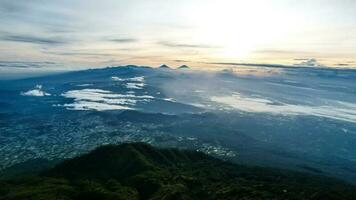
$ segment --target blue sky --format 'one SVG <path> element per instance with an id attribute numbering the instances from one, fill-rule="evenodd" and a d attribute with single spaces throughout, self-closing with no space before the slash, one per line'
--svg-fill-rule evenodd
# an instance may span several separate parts
<path id="1" fill-rule="evenodd" d="M 220 67 L 215 63 L 249 63 L 293 65 L 297 63 L 314 66 L 351 67 L 356 66 L 356 1 L 350 0 L 298 0 L 272 0 L 268 1 L 258 0 L 245 1 L 235 0 L 132 0 L 128 1 L 118 0 L 64 0 L 60 1 L 28 0 L 1 0 L 0 5 L 0 73 L 21 73 L 57 70 L 67 70 L 130 64 L 157 66 L 163 63 L 175 66 L 185 64 L 198 68 L 209 68 Z"/>

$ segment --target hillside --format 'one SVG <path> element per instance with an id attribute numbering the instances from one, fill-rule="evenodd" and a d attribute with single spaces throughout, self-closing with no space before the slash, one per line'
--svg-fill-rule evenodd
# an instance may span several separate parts
<path id="1" fill-rule="evenodd" d="M 197 152 L 173 149 L 159 149 L 143 143 L 131 143 L 133 144 L 113 145 L 100 147 L 90 153 L 65 161 L 50 169 L 45 170 L 39 175 L 20 177 L 0 182 L 0 200 L 17 199 L 83 199 L 87 200 L 110 199 L 324 199 L 356 199 L 356 187 L 336 180 L 297 173 L 264 168 L 241 166 L 222 161 Z"/>

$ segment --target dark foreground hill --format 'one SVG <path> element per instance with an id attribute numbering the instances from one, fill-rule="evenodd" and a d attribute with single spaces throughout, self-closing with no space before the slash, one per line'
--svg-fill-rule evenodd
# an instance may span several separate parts
<path id="1" fill-rule="evenodd" d="M 87 154 L 63 162 L 50 169 L 45 170 L 38 175 L 20 177 L 0 182 L 0 200 L 11 199 L 32 199 L 36 200 L 69 199 L 97 200 L 132 199 L 242 199 L 318 199 L 322 200 L 333 199 L 356 199 L 356 187 L 333 179 L 313 176 L 287 171 L 282 171 L 266 168 L 251 167 L 236 165 L 213 158 L 197 152 L 173 149 L 159 149 L 146 144 L 137 143 L 114 146 L 103 146 Z"/>

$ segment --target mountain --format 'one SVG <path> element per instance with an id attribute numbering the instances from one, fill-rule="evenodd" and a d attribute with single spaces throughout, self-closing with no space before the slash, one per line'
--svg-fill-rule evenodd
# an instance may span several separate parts
<path id="1" fill-rule="evenodd" d="M 38 174 L 42 171 L 51 167 L 52 167 L 60 161 L 51 161 L 46 159 L 36 158 L 38 159 L 34 159 L 26 161 L 25 162 L 16 164 L 1 171 L 0 172 L 0 179 L 13 178 L 11 177 L 24 176 Z"/>
<path id="2" fill-rule="evenodd" d="M 207 159 L 207 155 L 192 151 L 182 151 L 175 149 L 158 149 L 143 143 L 135 143 L 133 144 L 124 144 L 117 146 L 111 145 L 100 147 L 88 154 L 65 161 L 52 169 L 43 173 L 45 175 L 53 177 L 58 177 L 72 179 L 91 179 L 104 180 L 112 178 L 120 180 L 128 178 L 149 171 L 159 171 L 170 168 L 175 169 L 179 169 L 179 165 L 184 164 L 186 165 L 195 161 L 201 161 Z"/>
<path id="3" fill-rule="evenodd" d="M 181 65 L 183 66 L 178 67 L 178 69 L 188 69 L 190 68 L 186 65 Z"/>
<path id="4" fill-rule="evenodd" d="M 199 152 L 185 150 L 157 148 L 143 143 L 132 143 L 128 144 L 102 146 L 89 153 L 65 161 L 51 168 L 45 170 L 37 176 L 26 177 L 4 180 L 0 182 L 0 200 L 15 199 L 83 199 L 87 200 L 110 199 L 356 199 L 356 187 L 333 179 L 308 175 L 294 172 L 265 168 L 236 165 L 216 159 Z"/>
<path id="5" fill-rule="evenodd" d="M 166 69 L 170 69 L 170 67 L 165 64 L 162 65 L 158 68 Z"/>

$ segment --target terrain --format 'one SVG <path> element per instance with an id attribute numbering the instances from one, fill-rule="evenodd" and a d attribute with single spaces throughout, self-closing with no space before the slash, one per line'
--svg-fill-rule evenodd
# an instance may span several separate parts
<path id="1" fill-rule="evenodd" d="M 4 180 L 0 182 L 0 199 L 4 200 L 29 199 L 83 199 L 87 200 L 94 199 L 203 199 L 314 199 L 356 199 L 356 186 L 332 179 L 283 170 L 237 165 L 208 156 L 200 152 L 168 148 L 158 148 L 142 143 L 130 143 L 132 144 L 112 145 L 102 146 L 86 154 L 61 162 L 53 167 L 48 166 L 36 173 L 32 172 Z"/>
<path id="2" fill-rule="evenodd" d="M 81 155 L 103 145 L 130 142 L 144 142 L 160 147 L 172 147 L 197 151 L 238 164 L 285 169 L 338 178 L 350 182 L 356 183 L 356 112 L 356 74 L 355 70 L 318 68 L 244 67 L 211 72 L 193 70 L 189 68 L 177 69 L 166 66 L 159 68 L 131 65 L 96 69 L 92 69 L 18 80 L 1 81 L 0 86 L 0 162 L 0 169 L 5 169 L 27 161 L 43 159 L 53 161 L 66 159 Z"/>

